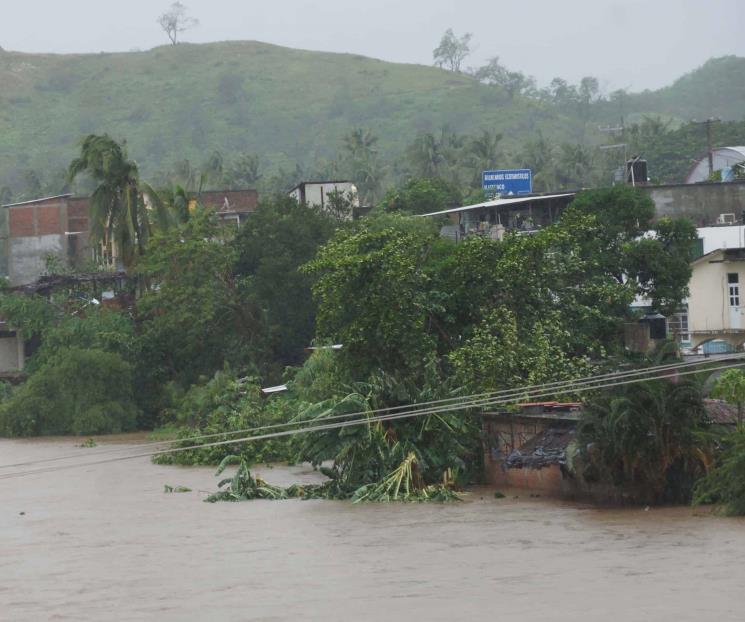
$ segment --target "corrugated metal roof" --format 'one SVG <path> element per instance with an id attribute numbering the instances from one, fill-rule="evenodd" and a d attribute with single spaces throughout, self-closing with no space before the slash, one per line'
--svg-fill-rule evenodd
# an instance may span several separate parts
<path id="1" fill-rule="evenodd" d="M 498 199 L 481 203 L 434 212 L 421 215 L 422 217 L 443 215 L 467 211 L 484 208 L 495 207 L 499 207 L 516 204 L 555 199 L 564 197 L 575 196 L 577 192 L 568 192 L 566 193 L 514 197 Z"/>
<path id="2" fill-rule="evenodd" d="M 28 205 L 56 199 L 69 198 L 73 196 L 70 192 L 66 194 L 62 194 L 25 201 L 8 204 L 3 204 L 2 207 L 5 208 Z"/>

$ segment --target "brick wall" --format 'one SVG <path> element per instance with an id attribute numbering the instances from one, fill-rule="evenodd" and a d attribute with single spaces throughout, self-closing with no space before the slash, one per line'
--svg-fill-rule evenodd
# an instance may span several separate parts
<path id="1" fill-rule="evenodd" d="M 201 196 L 202 203 L 206 208 L 213 209 L 217 211 L 226 210 L 225 206 L 226 198 L 229 206 L 226 211 L 243 212 L 251 212 L 256 209 L 258 201 L 258 194 L 256 190 L 238 190 L 236 191 L 213 191 L 203 192 Z"/>
<path id="2" fill-rule="evenodd" d="M 63 197 L 8 207 L 9 234 L 11 238 L 26 237 L 46 235 L 65 234 L 63 225 L 65 212 L 67 207 L 67 198 Z"/>
<path id="3" fill-rule="evenodd" d="M 61 228 L 61 217 L 60 212 L 61 210 L 59 206 L 38 206 L 36 209 L 36 235 L 51 235 L 65 232 Z"/>
<path id="4" fill-rule="evenodd" d="M 89 208 L 89 198 L 72 198 L 68 200 L 67 209 L 67 217 L 68 221 L 67 228 L 68 232 L 89 232 L 88 212 Z"/>
<path id="5" fill-rule="evenodd" d="M 16 207 L 18 208 L 9 208 L 9 233 L 11 237 L 25 237 L 35 235 L 35 212 L 34 208 Z"/>

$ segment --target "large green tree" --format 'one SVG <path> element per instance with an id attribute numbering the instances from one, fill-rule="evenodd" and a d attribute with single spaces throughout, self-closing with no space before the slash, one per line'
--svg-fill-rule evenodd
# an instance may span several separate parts
<path id="1" fill-rule="evenodd" d="M 321 245 L 325 243 L 342 223 L 320 209 L 300 205 L 293 199 L 279 195 L 262 202 L 241 229 L 230 246 L 236 257 L 234 272 L 242 300 L 255 309 L 262 324 L 262 331 L 269 347 L 273 364 L 281 369 L 286 365 L 297 364 L 302 360 L 304 348 L 310 345 L 313 339 L 315 323 L 315 304 L 311 296 L 311 277 L 300 271 L 299 267 L 312 259 Z"/>
<path id="2" fill-rule="evenodd" d="M 623 353 L 622 326 L 630 317 L 630 306 L 636 296 L 647 296 L 662 310 L 674 309 L 685 294 L 689 273 L 688 264 L 693 230 L 684 222 L 661 221 L 657 239 L 643 235 L 652 227 L 653 206 L 640 191 L 623 187 L 580 194 L 556 224 L 529 236 L 509 234 L 503 242 L 474 238 L 455 245 L 436 236 L 436 221 L 381 213 L 337 234 L 307 267 L 317 278 L 314 291 L 319 307 L 317 324 L 319 337 L 344 343 L 343 357 L 357 374 L 364 376 L 377 368 L 403 375 L 416 373 L 426 361 L 446 355 L 462 369 L 489 368 L 495 342 L 519 342 L 529 363 L 515 365 L 489 383 L 474 379 L 474 383 L 487 388 L 521 381 L 531 377 L 548 379 L 558 371 L 546 362 L 567 360 L 566 368 L 586 369 L 586 357 L 601 359 L 611 353 Z M 402 201 L 402 197 L 391 196 L 390 205 Z M 546 371 L 529 371 L 542 365 Z"/>
<path id="3" fill-rule="evenodd" d="M 184 224 L 158 233 L 151 239 L 147 253 L 138 264 L 138 273 L 149 287 L 135 304 L 141 347 L 141 382 L 148 384 L 148 390 L 156 391 L 157 386 L 173 380 L 185 388 L 204 375 L 210 376 L 226 362 L 240 365 L 262 360 L 265 344 L 259 309 L 242 299 L 234 272 L 236 251 L 223 237 L 223 232 L 208 213 L 199 211 Z"/>

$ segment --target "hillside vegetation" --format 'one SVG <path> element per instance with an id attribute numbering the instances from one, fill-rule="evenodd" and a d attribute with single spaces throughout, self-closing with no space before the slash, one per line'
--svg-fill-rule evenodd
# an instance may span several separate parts
<path id="1" fill-rule="evenodd" d="M 392 167 L 416 136 L 427 132 L 438 133 L 445 127 L 451 132 L 476 134 L 483 130 L 501 133 L 505 167 L 514 164 L 508 155 L 519 152 L 523 144 L 538 137 L 554 144 L 566 143 L 590 145 L 609 140 L 596 129 L 601 122 L 617 121 L 621 114 L 655 114 L 682 119 L 714 113 L 726 118 L 739 118 L 745 93 L 745 59 L 732 57 L 714 60 L 661 91 L 611 97 L 586 106 L 555 102 L 536 94 L 510 94 L 502 88 L 483 84 L 471 76 L 419 65 L 395 64 L 354 55 L 300 51 L 257 42 L 228 42 L 160 47 L 144 52 L 78 55 L 42 55 L 0 51 L 0 185 L 19 191 L 29 170 L 39 172 L 46 179 L 61 179 L 62 171 L 75 154 L 81 135 L 106 132 L 118 139 L 126 139 L 130 153 L 146 176 L 156 175 L 187 159 L 196 164 L 218 149 L 227 159 L 240 153 L 258 154 L 264 172 L 302 168 L 305 174 L 321 174 L 340 151 L 343 139 L 353 128 L 365 128 L 378 137 L 377 148 L 381 160 Z"/>

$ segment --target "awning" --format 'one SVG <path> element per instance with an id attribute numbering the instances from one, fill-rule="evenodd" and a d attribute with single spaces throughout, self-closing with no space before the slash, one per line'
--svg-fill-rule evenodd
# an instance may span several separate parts
<path id="1" fill-rule="evenodd" d="M 528 196 L 513 197 L 497 199 L 481 203 L 434 212 L 420 215 L 424 217 L 443 215 L 462 212 L 484 208 L 509 206 L 524 203 L 529 203 L 566 197 L 574 197 L 577 192 L 568 192 L 566 193 Z"/>

